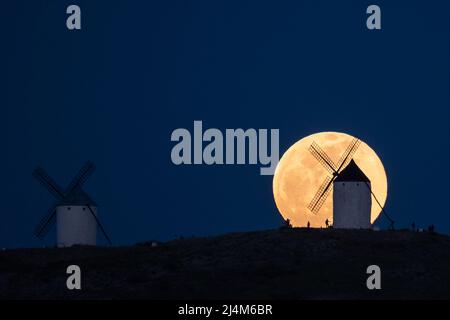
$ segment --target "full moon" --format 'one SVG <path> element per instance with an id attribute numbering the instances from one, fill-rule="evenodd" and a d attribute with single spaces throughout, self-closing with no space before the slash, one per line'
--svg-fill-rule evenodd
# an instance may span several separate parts
<path id="1" fill-rule="evenodd" d="M 276 206 L 285 220 L 289 219 L 293 227 L 305 227 L 309 221 L 311 227 L 324 227 L 327 219 L 332 223 L 333 213 L 332 193 L 330 193 L 317 214 L 311 212 L 307 207 L 326 177 L 331 175 L 326 169 L 313 155 L 308 149 L 314 141 L 329 157 L 336 164 L 355 137 L 344 133 L 334 132 L 321 132 L 306 137 L 298 141 L 284 153 L 276 168 L 273 180 L 273 190 Z M 383 207 L 387 197 L 387 178 L 385 170 L 381 161 L 373 149 L 362 141 L 352 158 L 370 180 L 372 191 Z M 381 208 L 372 197 L 371 222 L 375 221 L 381 212 Z"/>

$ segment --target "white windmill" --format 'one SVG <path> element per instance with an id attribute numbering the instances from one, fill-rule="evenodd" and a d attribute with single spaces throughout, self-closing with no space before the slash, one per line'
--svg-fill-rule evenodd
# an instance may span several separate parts
<path id="1" fill-rule="evenodd" d="M 349 145 L 336 165 L 327 154 L 320 148 L 316 142 L 311 143 L 309 150 L 312 154 L 324 167 L 331 175 L 326 177 L 308 206 L 308 208 L 312 213 L 317 214 L 330 193 L 333 189 L 333 227 L 340 228 L 370 228 L 371 201 L 372 196 L 380 207 L 383 214 L 389 220 L 392 229 L 394 221 L 389 217 L 373 192 L 371 188 L 370 181 L 357 165 L 352 158 L 361 143 L 359 139 L 354 138 Z"/>
<path id="2" fill-rule="evenodd" d="M 333 228 L 358 228 L 367 229 L 371 228 L 371 206 L 372 208 L 371 184 L 368 178 L 352 159 L 349 163 L 333 182 Z"/>
<path id="3" fill-rule="evenodd" d="M 46 216 L 43 217 L 36 229 L 35 235 L 42 240 L 56 221 L 57 229 L 57 247 L 69 247 L 73 245 L 96 245 L 97 226 L 100 228 L 107 241 L 111 244 L 110 238 L 107 235 L 97 216 L 97 205 L 81 188 L 89 176 L 91 175 L 95 168 L 93 163 L 87 162 L 64 191 L 43 169 L 39 167 L 34 170 L 33 176 L 40 182 L 57 198 L 57 202 L 51 207 Z"/>

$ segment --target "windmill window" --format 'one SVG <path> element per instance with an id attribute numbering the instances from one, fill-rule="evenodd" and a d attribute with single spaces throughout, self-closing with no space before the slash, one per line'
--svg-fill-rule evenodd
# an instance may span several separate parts
<path id="1" fill-rule="evenodd" d="M 359 186 L 359 183 L 355 184 L 358 186 Z"/>
<path id="2" fill-rule="evenodd" d="M 82 208 L 84 212 L 86 209 L 85 207 Z"/>
<path id="3" fill-rule="evenodd" d="M 71 207 L 67 207 L 68 210 L 71 210 Z"/>

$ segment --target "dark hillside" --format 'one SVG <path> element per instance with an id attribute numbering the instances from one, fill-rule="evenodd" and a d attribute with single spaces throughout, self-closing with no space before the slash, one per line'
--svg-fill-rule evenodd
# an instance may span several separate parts
<path id="1" fill-rule="evenodd" d="M 156 248 L 146 244 L 129 247 L 86 247 L 7 250 L 0 253 L 0 299 L 63 299 L 67 298 L 84 299 L 132 299 L 136 298 L 157 299 L 189 299 L 202 298 L 259 299 L 309 299 L 398 298 L 402 299 L 431 298 L 450 298 L 450 237 L 446 236 L 406 231 L 382 231 L 315 229 L 284 229 L 257 232 L 235 233 L 214 237 L 181 239 L 159 244 Z M 82 272 L 82 290 L 74 292 L 66 289 L 66 267 L 71 264 L 80 265 Z M 366 267 L 373 264 L 380 265 L 382 273 L 382 291 L 369 291 L 366 287 Z"/>

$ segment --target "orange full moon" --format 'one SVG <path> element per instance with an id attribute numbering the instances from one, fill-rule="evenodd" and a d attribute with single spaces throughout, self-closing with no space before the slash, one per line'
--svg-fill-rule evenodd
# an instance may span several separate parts
<path id="1" fill-rule="evenodd" d="M 327 219 L 332 223 L 333 209 L 332 193 L 330 193 L 317 214 L 310 211 L 308 205 L 314 197 L 317 191 L 326 177 L 331 175 L 327 170 L 313 155 L 308 149 L 314 141 L 329 157 L 336 164 L 355 137 L 347 134 L 336 132 L 321 132 L 306 137 L 298 141 L 284 153 L 276 168 L 273 180 L 273 190 L 276 206 L 285 220 L 290 219 L 291 224 L 295 227 L 306 226 L 309 221 L 312 227 L 324 227 Z M 381 161 L 373 149 L 362 141 L 352 158 L 370 180 L 372 190 L 381 205 L 384 206 L 387 196 L 387 178 L 385 170 Z M 371 221 L 373 223 L 382 210 L 372 196 Z"/>

